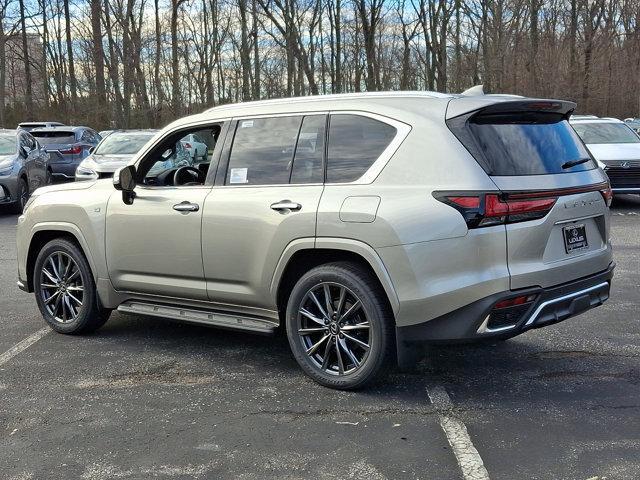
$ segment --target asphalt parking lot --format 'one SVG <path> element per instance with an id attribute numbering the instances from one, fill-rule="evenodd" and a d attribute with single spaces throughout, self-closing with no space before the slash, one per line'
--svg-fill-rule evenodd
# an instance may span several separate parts
<path id="1" fill-rule="evenodd" d="M 318 386 L 301 374 L 283 337 L 261 337 L 115 313 L 107 324 L 93 336 L 73 337 L 47 333 L 29 347 L 0 365 L 0 479 L 276 478 L 431 479 L 475 478 L 463 473 L 441 423 L 451 421 L 464 426 L 486 469 L 477 478 L 508 479 L 638 479 L 640 470 L 640 197 L 617 197 L 612 214 L 612 235 L 617 266 L 610 302 L 574 319 L 494 345 L 432 347 L 427 359 L 412 373 L 393 373 L 385 382 L 362 392 L 337 392 Z M 33 297 L 16 289 L 15 217 L 0 211 L 0 355 L 44 327 Z"/>

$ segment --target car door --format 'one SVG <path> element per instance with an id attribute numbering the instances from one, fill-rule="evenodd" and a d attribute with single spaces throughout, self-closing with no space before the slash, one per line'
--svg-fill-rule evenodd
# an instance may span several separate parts
<path id="1" fill-rule="evenodd" d="M 31 164 L 31 174 L 33 178 L 35 189 L 45 185 L 46 185 L 47 174 L 46 173 L 46 157 L 35 139 L 28 133 L 24 135 L 30 151 L 29 155 Z"/>
<path id="2" fill-rule="evenodd" d="M 268 293 L 274 270 L 286 246 L 295 240 L 315 237 L 317 207 L 323 190 L 326 114 L 300 115 L 238 119 L 231 127 L 224 146 L 215 186 L 205 201 L 203 220 L 203 261 L 209 299 L 217 303 L 239 305 L 274 310 L 275 303 Z M 299 140 L 303 136 L 306 140 L 304 147 Z"/>
<path id="3" fill-rule="evenodd" d="M 203 271 L 201 247 L 201 227 L 204 202 L 211 189 L 211 185 L 168 186 L 156 185 L 149 183 L 136 186 L 134 202 L 129 206 L 122 201 L 121 192 L 114 191 L 108 202 L 106 218 L 106 259 L 111 281 L 116 290 L 198 300 L 207 300 L 207 294 Z M 161 138 L 140 161 L 138 165 L 148 165 L 148 170 L 159 178 L 163 168 L 174 169 L 173 162 L 158 160 L 167 148 Z"/>

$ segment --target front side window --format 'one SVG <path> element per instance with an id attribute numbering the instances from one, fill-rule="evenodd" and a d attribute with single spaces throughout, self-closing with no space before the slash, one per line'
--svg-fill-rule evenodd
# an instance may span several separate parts
<path id="1" fill-rule="evenodd" d="M 364 116 L 352 114 L 339 114 L 331 116 L 330 120 L 326 182 L 331 183 L 342 183 L 355 181 L 367 171 L 386 149 L 395 137 L 397 132 L 396 128 L 386 123 Z"/>
<path id="2" fill-rule="evenodd" d="M 210 167 L 215 171 L 216 166 L 212 165 L 214 156 L 213 151 L 222 129 L 222 122 L 205 127 L 199 127 L 191 131 L 185 131 L 175 132 L 161 139 L 143 158 L 138 165 L 137 179 L 147 186 L 182 186 L 203 185 Z M 190 150 L 184 144 L 186 138 L 192 135 L 195 130 L 204 143 L 196 158 L 194 149 Z M 107 136 L 101 146 L 110 141 L 117 133 Z M 189 167 L 182 170 L 176 174 L 181 167 Z"/>
<path id="3" fill-rule="evenodd" d="M 229 159 L 229 164 L 226 180 L 226 185 L 267 185 L 288 184 L 293 160 L 296 143 L 302 120 L 302 116 L 246 119 L 238 121 Z"/>
<path id="4" fill-rule="evenodd" d="M 587 123 L 577 123 L 572 125 L 585 144 L 609 144 L 632 143 L 640 143 L 640 139 L 627 125 L 620 123 L 592 122 Z"/>

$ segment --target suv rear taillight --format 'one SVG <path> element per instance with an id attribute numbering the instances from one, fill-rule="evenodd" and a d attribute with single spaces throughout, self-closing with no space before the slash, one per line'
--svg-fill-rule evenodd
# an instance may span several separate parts
<path id="1" fill-rule="evenodd" d="M 520 194 L 517 198 L 510 198 L 509 194 L 493 193 L 472 194 L 462 193 L 460 194 L 435 194 L 436 199 L 455 208 L 461 213 L 469 228 L 474 228 L 539 219 L 547 215 L 557 201 L 557 197 L 535 198 L 528 198 Z"/>
<path id="2" fill-rule="evenodd" d="M 601 195 L 602 195 L 607 207 L 610 207 L 612 203 L 613 199 L 613 193 L 611 188 L 608 184 L 607 187 L 600 190 Z"/>
<path id="3" fill-rule="evenodd" d="M 82 151 L 82 147 L 79 145 L 75 145 L 77 146 L 74 146 L 69 149 L 60 151 L 61 154 L 80 154 Z"/>

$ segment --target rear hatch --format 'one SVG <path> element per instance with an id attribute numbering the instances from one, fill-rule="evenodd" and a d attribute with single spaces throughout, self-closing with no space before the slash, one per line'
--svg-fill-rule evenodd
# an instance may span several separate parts
<path id="1" fill-rule="evenodd" d="M 536 286 L 549 287 L 594 274 L 607 269 L 612 259 L 609 237 L 609 218 L 608 205 L 612 198 L 606 175 L 597 165 L 567 120 L 575 105 L 570 102 L 539 100 L 516 100 L 510 99 L 497 102 L 448 119 L 447 124 L 489 176 L 497 187 L 497 191 L 479 195 L 478 214 L 482 218 L 474 220 L 478 225 L 504 224 L 507 238 L 507 257 L 512 289 Z"/>
<path id="2" fill-rule="evenodd" d="M 34 130 L 31 133 L 49 154 L 51 163 L 70 163 L 80 158 L 82 151 L 82 147 L 78 145 L 75 138 L 75 134 L 72 130 L 40 131 Z"/>

